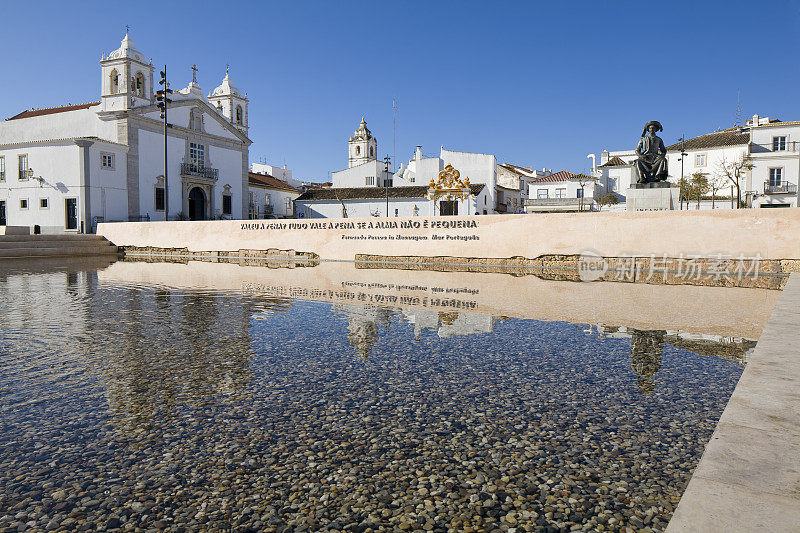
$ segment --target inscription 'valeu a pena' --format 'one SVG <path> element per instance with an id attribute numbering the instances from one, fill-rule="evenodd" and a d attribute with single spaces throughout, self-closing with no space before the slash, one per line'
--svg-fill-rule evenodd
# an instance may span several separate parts
<path id="1" fill-rule="evenodd" d="M 438 229 L 442 228 L 449 229 L 469 229 L 478 227 L 478 222 L 474 220 L 438 220 L 421 219 L 408 221 L 381 221 L 353 222 L 349 221 L 329 222 L 325 221 L 315 222 L 241 222 L 241 230 L 340 230 L 353 229 L 357 230 L 368 229 Z"/>

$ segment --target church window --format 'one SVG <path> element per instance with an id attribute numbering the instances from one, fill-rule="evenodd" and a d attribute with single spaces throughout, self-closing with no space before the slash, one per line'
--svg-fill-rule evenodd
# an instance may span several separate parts
<path id="1" fill-rule="evenodd" d="M 0 156 L 0 181 L 5 181 L 5 160 L 4 156 Z"/>
<path id="2" fill-rule="evenodd" d="M 137 73 L 135 78 L 132 82 L 133 91 L 136 95 L 144 97 L 145 95 L 145 88 L 144 77 L 141 72 Z"/>
<path id="3" fill-rule="evenodd" d="M 223 107 L 221 102 L 218 102 L 217 104 L 217 108 L 220 114 L 224 113 L 223 112 Z"/>
<path id="4" fill-rule="evenodd" d="M 232 215 L 232 198 L 230 194 L 223 194 L 222 199 L 222 211 L 224 215 Z"/>
<path id="5" fill-rule="evenodd" d="M 205 155 L 204 145 L 191 142 L 189 145 L 189 154 L 190 164 L 193 171 L 204 169 Z"/>
<path id="6" fill-rule="evenodd" d="M 20 154 L 18 157 L 18 176 L 19 180 L 27 180 L 28 158 L 27 154 Z"/>
<path id="7" fill-rule="evenodd" d="M 114 154 L 106 153 L 101 153 L 101 166 L 103 169 L 112 170 L 114 169 Z"/>
<path id="8" fill-rule="evenodd" d="M 370 157 L 373 157 L 374 155 L 374 148 L 372 147 L 370 147 Z"/>
<path id="9" fill-rule="evenodd" d="M 41 198 L 40 201 L 40 209 L 47 209 L 49 205 L 48 200 L 48 198 Z"/>
<path id="10" fill-rule="evenodd" d="M 119 91 L 119 75 L 116 69 L 113 69 L 110 74 L 110 94 L 117 94 Z"/>
<path id="11" fill-rule="evenodd" d="M 236 111 L 236 123 L 240 125 L 243 123 L 243 115 L 242 108 L 241 106 L 237 106 Z"/>
<path id="12" fill-rule="evenodd" d="M 356 146 L 356 155 L 359 156 L 360 154 L 360 146 Z"/>
<path id="13" fill-rule="evenodd" d="M 165 187 L 156 185 L 155 190 L 155 194 L 154 203 L 156 211 L 164 211 L 165 207 Z"/>

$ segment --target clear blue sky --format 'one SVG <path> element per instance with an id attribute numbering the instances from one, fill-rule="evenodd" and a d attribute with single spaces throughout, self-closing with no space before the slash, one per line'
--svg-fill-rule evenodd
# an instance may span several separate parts
<path id="1" fill-rule="evenodd" d="M 742 117 L 759 115 L 799 121 L 800 3 L 792 1 L 732 2 L 639 1 L 635 2 L 361 2 L 176 2 L 128 3 L 10 2 L 5 5 L 0 45 L 6 59 L 0 75 L 0 117 L 7 118 L 24 109 L 90 101 L 99 99 L 101 53 L 117 49 L 127 23 L 136 47 L 157 65 L 168 64 L 174 88 L 185 87 L 191 79 L 190 65 L 198 64 L 198 81 L 205 92 L 218 85 L 229 62 L 233 81 L 250 96 L 251 161 L 286 162 L 298 178 L 320 180 L 347 166 L 346 142 L 363 114 L 379 142 L 379 155 L 392 154 L 392 98 L 398 101 L 396 145 L 398 160 L 407 161 L 418 143 L 426 154 L 436 154 L 440 148 L 496 154 L 501 162 L 583 172 L 590 164 L 585 154 L 634 147 L 645 121 L 661 120 L 665 143 L 672 144 L 684 131 L 690 136 L 732 125 L 736 117 L 737 89 L 741 91 Z"/>

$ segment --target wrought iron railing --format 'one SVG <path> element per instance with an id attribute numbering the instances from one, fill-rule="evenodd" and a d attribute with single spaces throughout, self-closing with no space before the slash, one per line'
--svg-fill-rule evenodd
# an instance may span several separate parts
<path id="1" fill-rule="evenodd" d="M 771 185 L 769 181 L 765 181 L 764 188 L 764 194 L 795 194 L 797 191 L 797 186 L 794 184 L 786 182 L 782 182 L 778 184 L 772 183 Z"/>
<path id="2" fill-rule="evenodd" d="M 181 163 L 181 175 L 190 176 L 195 176 L 214 180 L 218 180 L 219 169 L 201 166 L 191 163 Z"/>
<path id="3" fill-rule="evenodd" d="M 272 204 L 268 204 L 264 206 L 264 210 L 263 211 L 265 215 L 272 214 L 274 209 Z"/>

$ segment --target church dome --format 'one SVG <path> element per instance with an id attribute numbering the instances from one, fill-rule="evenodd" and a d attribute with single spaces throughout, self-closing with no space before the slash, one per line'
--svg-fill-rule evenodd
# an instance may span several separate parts
<path id="1" fill-rule="evenodd" d="M 109 54 L 108 59 L 130 58 L 141 62 L 146 63 L 145 56 L 135 49 L 133 41 L 130 38 L 127 32 L 121 43 L 121 47 Z"/>
<path id="2" fill-rule="evenodd" d="M 354 132 L 354 136 L 349 140 L 352 142 L 359 140 L 368 140 L 372 138 L 372 135 L 370 131 L 366 126 L 366 122 L 363 116 L 359 126 L 359 128 Z"/>
<path id="3" fill-rule="evenodd" d="M 209 96 L 223 96 L 232 95 L 240 98 L 244 98 L 241 92 L 233 85 L 228 71 L 226 71 L 226 75 L 221 84 L 213 90 Z"/>

